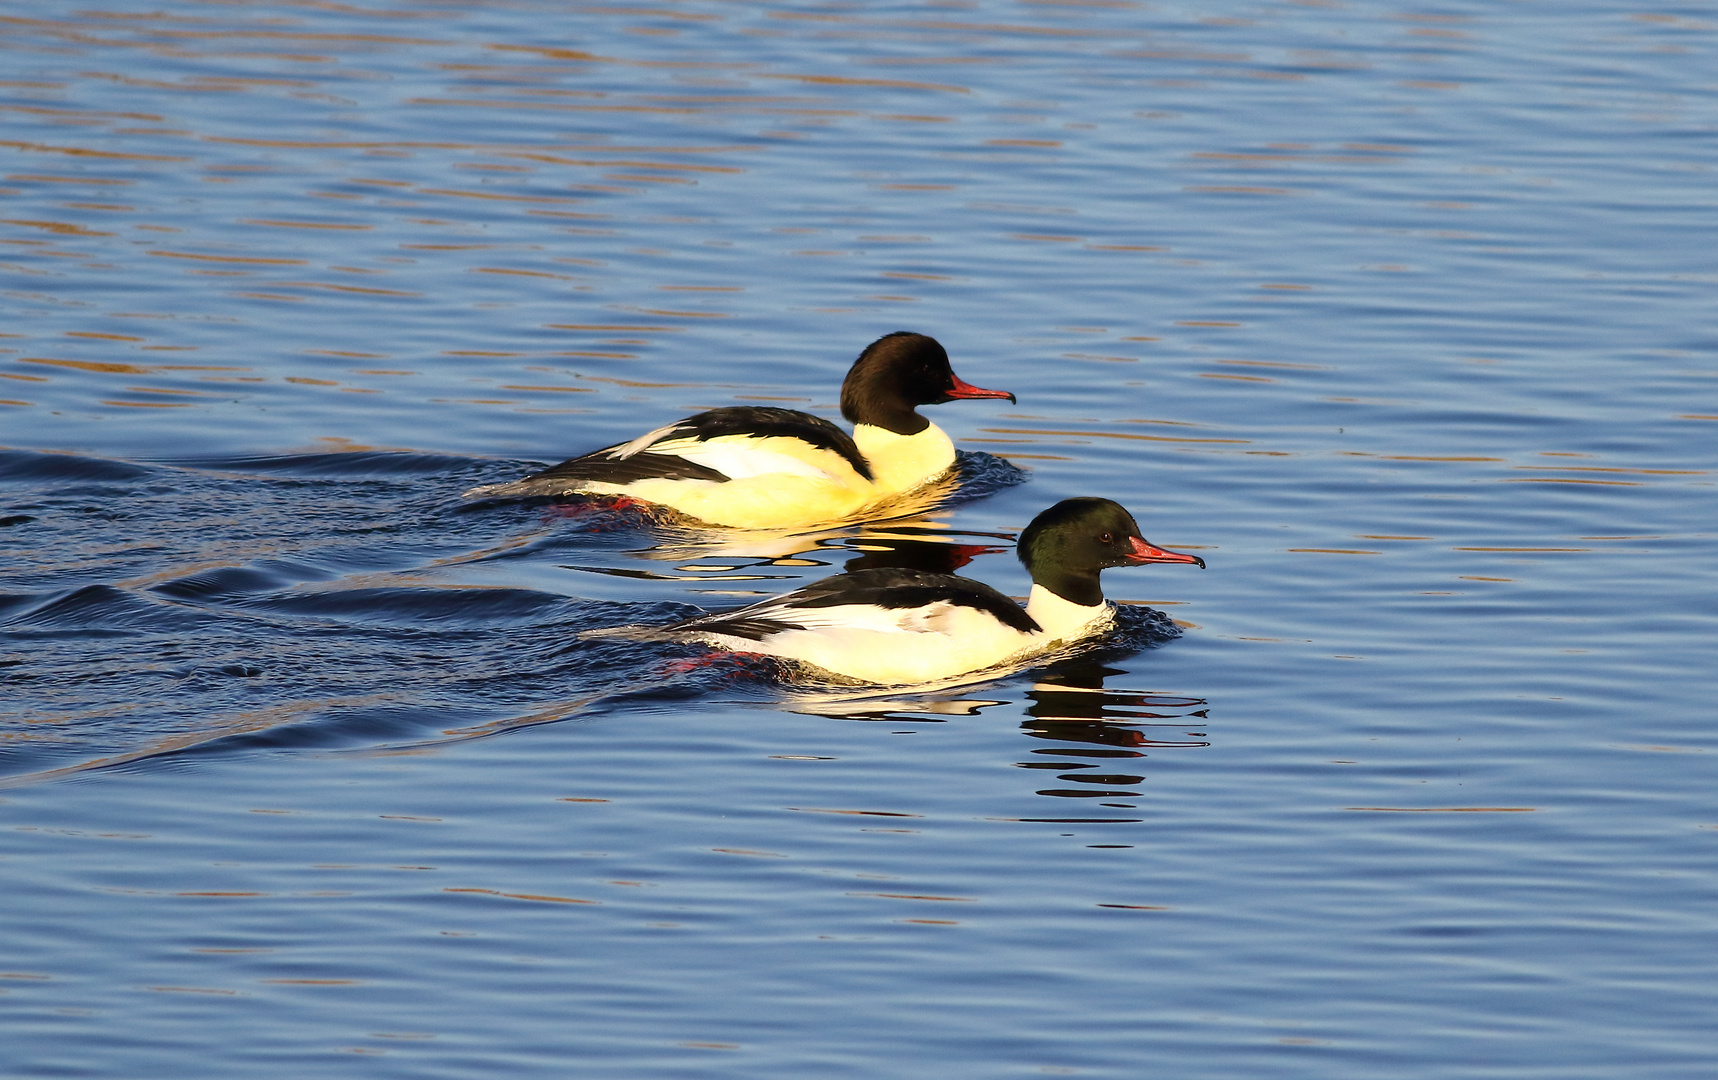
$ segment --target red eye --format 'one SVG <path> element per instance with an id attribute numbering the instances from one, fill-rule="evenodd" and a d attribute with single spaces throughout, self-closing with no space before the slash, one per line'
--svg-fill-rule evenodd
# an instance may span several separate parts
<path id="1" fill-rule="evenodd" d="M 1112 533 L 1106 532 L 1100 535 L 1100 543 L 1107 545 L 1113 542 Z"/>

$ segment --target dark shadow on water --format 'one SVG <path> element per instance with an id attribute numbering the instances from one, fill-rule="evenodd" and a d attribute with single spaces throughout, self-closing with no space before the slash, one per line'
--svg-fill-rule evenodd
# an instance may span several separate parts
<path id="1" fill-rule="evenodd" d="M 471 458 L 404 451 L 353 451 L 270 456 L 220 456 L 166 459 L 157 459 L 157 464 L 179 468 L 247 475 L 281 475 L 311 477 L 407 476 L 470 471 L 479 464 Z"/>
<path id="2" fill-rule="evenodd" d="M 66 453 L 49 453 L 16 449 L 0 449 L 0 483 L 14 484 L 47 483 L 62 484 L 80 482 L 122 482 L 150 476 L 155 470 L 146 465 L 88 457 Z"/>

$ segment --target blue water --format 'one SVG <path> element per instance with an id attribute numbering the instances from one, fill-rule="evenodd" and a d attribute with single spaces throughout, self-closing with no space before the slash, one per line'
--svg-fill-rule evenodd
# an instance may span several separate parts
<path id="1" fill-rule="evenodd" d="M 794 1077 L 1710 1077 L 1718 1055 L 1718 742 L 1713 733 L 1718 446 L 1717 6 L 1259 4 L 1222 10 L 1124 2 L 877 5 L 222 5 L 175 2 L 96 9 L 47 1 L 0 22 L 0 959 L 0 1076 Z M 865 342 L 897 328 L 936 335 L 965 379 L 1019 395 L 934 409 L 965 455 L 961 496 L 928 516 L 807 536 L 698 537 L 603 509 L 462 503 L 459 494 L 715 405 L 775 403 L 834 417 L 839 377 Z M 816 691 L 757 661 L 709 662 L 696 647 L 577 639 L 581 630 L 738 604 L 865 561 L 950 562 L 1016 596 L 1028 587 L 1010 539 L 1041 507 L 1085 493 L 1127 504 L 1152 540 L 1210 564 L 1109 572 L 1130 632 L 1093 655 L 973 685 L 869 694 Z"/>

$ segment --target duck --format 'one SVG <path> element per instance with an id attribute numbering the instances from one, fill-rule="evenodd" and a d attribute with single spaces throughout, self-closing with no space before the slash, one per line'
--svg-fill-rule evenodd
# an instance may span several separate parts
<path id="1" fill-rule="evenodd" d="M 917 407 L 964 399 L 1016 399 L 1011 392 L 974 387 L 954 374 L 945 348 L 931 336 L 899 330 L 875 340 L 861 352 L 844 379 L 840 397 L 841 415 L 855 426 L 851 435 L 826 419 L 805 412 L 774 407 L 738 406 L 711 409 L 655 429 L 629 441 L 575 457 L 513 482 L 477 487 L 465 493 L 467 498 L 591 495 L 616 496 L 672 510 L 696 523 L 737 528 L 804 528 L 864 515 L 946 475 L 956 463 L 950 436 L 917 412 Z"/>
<path id="2" fill-rule="evenodd" d="M 1099 637 L 1115 624 L 1115 606 L 1102 595 L 1099 578 L 1103 569 L 1159 563 L 1206 565 L 1200 556 L 1160 548 L 1145 540 L 1133 516 L 1120 504 L 1102 497 L 1067 498 L 1037 515 L 1017 539 L 1017 554 L 1033 579 L 1025 607 L 985 583 L 961 576 L 902 568 L 875 568 L 835 575 L 753 605 L 660 627 L 618 627 L 584 632 L 584 638 L 612 637 L 701 643 L 736 652 L 760 654 L 797 661 L 840 681 L 894 685 L 934 682 L 1007 667 Z"/>

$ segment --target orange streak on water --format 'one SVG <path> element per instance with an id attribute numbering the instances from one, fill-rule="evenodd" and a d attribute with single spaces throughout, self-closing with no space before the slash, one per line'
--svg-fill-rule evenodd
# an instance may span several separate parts
<path id="1" fill-rule="evenodd" d="M 319 289 L 348 293 L 405 298 L 422 296 L 422 292 L 342 285 L 329 283 L 302 281 L 275 283 L 277 287 Z"/>
<path id="2" fill-rule="evenodd" d="M 268 265 L 306 265 L 306 259 L 229 256 L 224 256 L 156 249 L 144 252 L 149 255 L 162 257 L 225 263 Z"/>
<path id="3" fill-rule="evenodd" d="M 0 219 L 0 223 L 37 228 L 60 235 L 92 236 L 113 236 L 111 232 L 92 230 L 75 224 L 47 221 L 12 219 Z"/>
<path id="4" fill-rule="evenodd" d="M 93 372 L 135 374 L 150 374 L 154 369 L 124 363 L 83 361 L 45 358 L 21 358 L 17 362 L 62 367 Z"/>
<path id="5" fill-rule="evenodd" d="M 1114 432 L 983 428 L 985 432 L 1000 434 L 1045 435 L 1121 439 L 1143 441 L 1185 443 L 1218 444 L 1245 444 L 1253 441 L 1245 439 L 1203 438 L 1156 436 Z"/>
<path id="6" fill-rule="evenodd" d="M 441 891 L 449 893 L 481 894 L 513 899 L 541 902 L 587 905 L 595 905 L 601 902 L 592 900 L 537 894 L 518 894 L 501 892 L 497 890 L 482 888 L 456 888 L 448 887 Z"/>
<path id="7" fill-rule="evenodd" d="M 301 222 L 260 219 L 241 219 L 241 224 L 291 228 L 362 231 L 372 230 L 375 226 L 364 224 L 320 222 Z"/>
<path id="8" fill-rule="evenodd" d="M 773 79 L 792 80 L 812 84 L 827 85 L 929 90 L 962 93 L 970 93 L 970 89 L 959 85 L 927 83 L 898 80 L 855 78 L 821 75 L 764 74 L 757 77 Z"/>
<path id="9" fill-rule="evenodd" d="M 10 140 L 0 140 L 0 147 L 8 147 L 29 152 L 54 153 L 70 156 L 122 160 L 175 162 L 192 160 L 188 156 L 140 154 L 106 151 L 99 151 L 78 147 L 56 146 L 38 143 Z"/>

